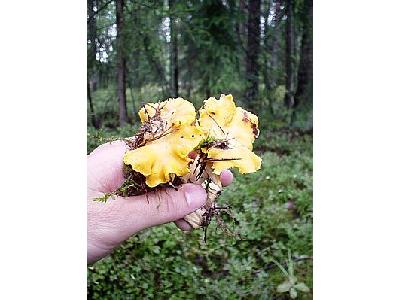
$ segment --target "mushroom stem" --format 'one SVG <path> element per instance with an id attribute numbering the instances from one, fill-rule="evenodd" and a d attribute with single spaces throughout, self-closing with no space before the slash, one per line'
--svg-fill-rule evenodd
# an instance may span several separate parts
<path id="1" fill-rule="evenodd" d="M 202 207 L 184 217 L 184 220 L 188 222 L 193 228 L 199 228 L 205 225 L 205 214 L 207 210 L 211 208 L 222 190 L 222 185 L 220 180 L 220 176 L 213 173 L 212 170 L 211 165 L 207 163 L 198 155 L 190 166 L 190 173 L 183 178 L 184 182 L 190 182 L 200 184 L 206 189 L 207 193 L 207 197 L 206 204 Z M 205 164 L 205 168 L 200 167 Z"/>

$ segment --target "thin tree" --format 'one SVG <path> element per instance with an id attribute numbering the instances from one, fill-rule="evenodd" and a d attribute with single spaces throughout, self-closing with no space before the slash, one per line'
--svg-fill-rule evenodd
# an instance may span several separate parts
<path id="1" fill-rule="evenodd" d="M 260 22 L 261 0 L 249 0 L 248 8 L 247 39 L 246 64 L 246 80 L 247 84 L 246 89 L 245 96 L 249 104 L 249 109 L 254 109 L 256 106 L 256 102 L 258 97 L 259 69 L 258 59 L 260 48 Z"/>
<path id="2" fill-rule="evenodd" d="M 269 63 L 268 52 L 268 48 L 270 41 L 271 34 L 270 33 L 270 29 L 268 25 L 268 18 L 270 14 L 271 8 L 271 0 L 265 0 L 262 5 L 263 9 L 264 23 L 264 31 L 263 35 L 264 35 L 263 49 L 265 61 L 264 59 L 264 65 L 262 68 L 263 77 L 264 81 L 264 88 L 265 90 L 269 89 L 270 85 L 269 78 Z"/>
<path id="3" fill-rule="evenodd" d="M 92 126 L 98 129 L 99 127 L 94 111 L 93 101 L 92 100 L 91 93 L 90 89 L 89 78 L 87 78 L 87 98 L 88 100 L 90 113 Z"/>
<path id="4" fill-rule="evenodd" d="M 286 49 L 285 53 L 286 73 L 286 84 L 285 103 L 288 108 L 291 108 L 294 104 L 294 72 L 293 65 L 294 31 L 294 16 L 293 18 L 294 5 L 293 0 L 286 0 L 286 14 L 287 18 L 286 23 Z"/>
<path id="5" fill-rule="evenodd" d="M 246 22 L 247 16 L 243 13 L 245 13 L 247 8 L 246 9 L 247 3 L 246 5 L 246 0 L 239 0 L 239 13 L 237 19 L 238 17 L 238 29 L 240 42 L 244 44 L 241 38 L 246 36 Z"/>
<path id="6" fill-rule="evenodd" d="M 96 50 L 97 52 L 96 45 L 96 17 L 94 13 L 94 9 L 96 5 L 96 0 L 88 0 L 87 4 L 88 24 L 87 22 L 88 28 L 88 46 L 87 52 L 88 56 L 87 63 L 88 61 L 87 80 L 87 98 L 88 100 L 92 126 L 96 128 L 98 127 L 98 123 L 97 123 L 92 99 L 91 94 L 90 80 L 92 76 L 96 70 Z"/>
<path id="7" fill-rule="evenodd" d="M 96 0 L 88 0 L 87 2 L 88 20 L 87 24 L 88 28 L 87 34 L 88 42 L 88 68 L 92 73 L 94 70 L 96 59 L 96 17 L 94 13 L 95 11 L 94 9 L 96 5 Z"/>
<path id="8" fill-rule="evenodd" d="M 119 125 L 123 126 L 128 122 L 128 118 L 126 104 L 126 62 L 124 44 L 124 37 L 123 33 L 124 29 L 124 16 L 123 18 L 124 10 L 124 0 L 116 0 L 116 11 L 117 33 L 116 41 L 117 45 L 117 91 L 117 95 L 119 103 Z"/>
<path id="9" fill-rule="evenodd" d="M 312 31 L 313 5 L 313 0 L 305 0 L 304 2 L 303 27 L 302 41 L 300 55 L 300 60 L 298 72 L 298 76 L 297 88 L 296 93 L 294 99 L 294 106 L 297 107 L 301 104 L 305 104 L 304 102 L 312 103 L 313 59 Z"/>
<path id="10" fill-rule="evenodd" d="M 281 22 L 283 15 L 283 11 L 281 8 L 282 0 L 271 0 L 270 9 L 270 14 L 272 14 L 272 18 L 270 24 L 264 28 L 266 28 L 265 37 L 266 39 L 265 44 L 267 51 L 269 55 L 267 58 L 266 66 L 269 70 L 266 78 L 264 78 L 267 89 L 271 90 L 275 88 L 277 84 L 277 75 L 279 68 L 279 56 L 281 32 Z"/>
<path id="11" fill-rule="evenodd" d="M 193 40 L 189 37 L 188 44 L 188 48 L 187 52 L 185 56 L 185 62 L 187 71 L 186 74 L 186 95 L 189 99 L 191 96 L 191 94 L 193 86 L 192 75 L 192 62 L 196 57 L 196 48 L 195 48 Z"/>
<path id="12" fill-rule="evenodd" d="M 131 40 L 131 48 L 132 46 L 130 63 L 128 66 L 131 76 L 127 79 L 129 83 L 130 93 L 133 106 L 131 111 L 137 111 L 139 104 L 137 103 L 138 97 L 135 95 L 139 95 L 141 83 L 139 70 L 140 66 L 141 51 L 140 50 L 142 44 L 143 44 L 140 32 L 141 27 L 140 18 L 141 11 L 141 7 L 137 1 L 132 3 L 131 11 L 132 29 L 131 27 L 132 32 L 130 36 Z M 133 114 L 133 121 L 138 117 L 137 114 Z"/>
<path id="13" fill-rule="evenodd" d="M 178 36 L 177 19 L 175 15 L 176 11 L 175 0 L 169 0 L 170 24 L 170 31 L 171 41 L 170 48 L 170 88 L 172 97 L 178 97 L 179 91 L 179 77 L 178 54 Z"/>

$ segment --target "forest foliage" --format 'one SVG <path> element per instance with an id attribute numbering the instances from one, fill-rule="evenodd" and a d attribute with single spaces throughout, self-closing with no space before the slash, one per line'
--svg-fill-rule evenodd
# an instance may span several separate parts
<path id="1" fill-rule="evenodd" d="M 163 1 L 123 0 L 88 0 L 88 125 L 98 128 L 103 127 L 113 128 L 138 122 L 137 112 L 144 103 L 164 100 L 170 97 L 182 97 L 201 106 L 202 101 L 211 96 L 218 97 L 221 93 L 233 95 L 236 101 L 246 109 L 255 112 L 260 116 L 261 128 L 282 126 L 312 128 L 312 0 L 223 0 L 182 1 L 168 0 Z"/>
<path id="2" fill-rule="evenodd" d="M 204 231 L 196 230 L 188 234 L 183 233 L 173 223 L 148 229 L 132 237 L 115 250 L 110 256 L 96 263 L 88 268 L 88 299 L 290 299 L 289 291 L 279 292 L 278 287 L 287 282 L 288 277 L 279 266 L 289 273 L 290 265 L 297 282 L 306 285 L 308 292 L 297 290 L 297 299 L 312 299 L 312 268 L 313 264 L 312 231 L 312 136 L 306 132 L 278 129 L 269 131 L 264 137 L 256 141 L 255 152 L 263 157 L 263 165 L 260 171 L 246 175 L 235 174 L 235 180 L 222 194 L 218 201 L 223 206 L 229 204 L 236 220 L 224 215 L 224 220 L 228 228 L 240 234 L 240 236 L 229 236 L 212 221 L 207 231 L 207 241 L 204 243 Z M 124 127 L 124 129 L 90 130 L 88 134 L 88 152 L 92 151 L 99 143 L 118 136 L 131 134 L 133 130 Z"/>

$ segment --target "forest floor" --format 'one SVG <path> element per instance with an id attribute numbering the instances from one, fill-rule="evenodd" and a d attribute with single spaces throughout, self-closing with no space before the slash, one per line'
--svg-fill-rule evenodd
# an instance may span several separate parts
<path id="1" fill-rule="evenodd" d="M 311 291 L 305 292 L 301 288 L 296 289 L 297 299 L 312 299 L 312 215 L 312 174 L 313 170 L 312 149 L 312 132 L 281 130 L 275 130 L 262 135 L 255 145 L 255 150 L 263 159 L 262 169 L 254 174 L 240 175 L 235 172 L 235 180 L 222 194 L 218 201 L 222 205 L 229 205 L 237 221 L 225 217 L 227 226 L 240 234 L 241 238 L 229 236 L 212 223 L 207 230 L 207 242 L 203 241 L 204 231 L 198 230 L 186 234 L 177 229 L 173 223 L 146 230 L 132 237 L 115 250 L 112 255 L 88 267 L 88 299 L 285 299 L 290 299 L 289 291 L 278 293 L 277 287 L 288 279 L 284 271 L 290 273 L 291 265 L 298 283 L 303 282 Z M 126 136 L 132 134 L 131 129 L 98 131 L 89 127 L 88 134 L 88 153 L 111 136 Z"/>

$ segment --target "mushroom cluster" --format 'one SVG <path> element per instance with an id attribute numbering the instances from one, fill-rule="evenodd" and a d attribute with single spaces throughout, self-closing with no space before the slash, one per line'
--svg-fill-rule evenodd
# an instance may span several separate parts
<path id="1" fill-rule="evenodd" d="M 141 194 L 166 185 L 174 186 L 189 182 L 202 184 L 206 190 L 208 197 L 204 207 L 186 216 L 185 219 L 194 229 L 207 225 L 208 212 L 216 207 L 215 201 L 222 189 L 221 182 L 219 176 L 222 170 L 237 167 L 240 173 L 252 173 L 261 168 L 261 158 L 252 152 L 254 140 L 259 136 L 257 116 L 235 105 L 232 95 L 221 95 L 220 100 L 212 97 L 205 101 L 196 119 L 196 111 L 192 103 L 181 98 L 169 99 L 162 102 L 146 104 L 139 112 L 142 125 L 138 133 L 133 137 L 126 140 L 130 150 L 126 152 L 123 161 L 125 165 L 125 177 L 129 184 L 125 184 L 123 196 L 128 196 Z"/>

